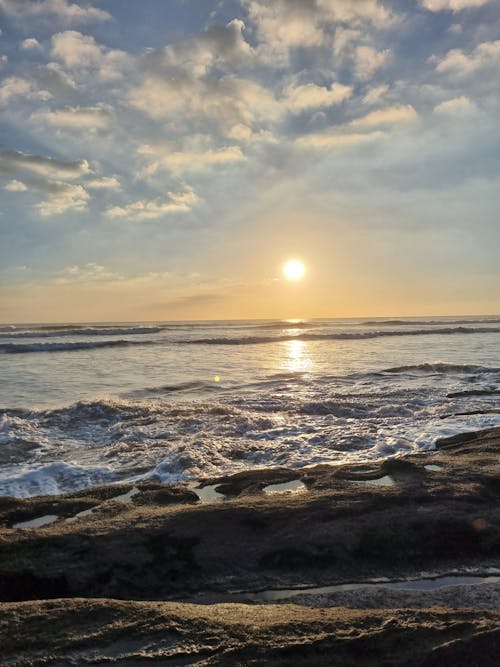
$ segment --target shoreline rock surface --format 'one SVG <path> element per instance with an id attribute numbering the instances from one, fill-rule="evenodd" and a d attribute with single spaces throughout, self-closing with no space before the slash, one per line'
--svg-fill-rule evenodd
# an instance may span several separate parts
<path id="1" fill-rule="evenodd" d="M 410 592 L 373 587 L 357 591 L 293 596 L 293 605 L 227 603 L 190 605 L 185 601 L 231 600 L 231 592 L 421 577 L 423 573 L 438 574 L 500 573 L 500 428 L 438 440 L 436 451 L 366 464 L 252 471 L 200 481 L 200 486 L 211 486 L 225 499 L 201 503 L 196 489 L 185 485 L 144 484 L 102 487 L 66 495 L 25 499 L 0 498 L 0 627 L 2 664 L 103 664 L 109 660 L 109 636 L 128 619 L 136 617 L 138 625 L 127 631 L 129 648 L 119 639 L 115 662 L 126 666 L 154 659 L 169 664 L 302 664 L 431 665 L 443 660 L 456 665 L 495 665 L 500 645 L 499 583 Z M 87 639 L 82 623 L 87 619 L 104 643 L 101 663 L 92 661 L 88 652 L 75 657 Z M 265 487 L 300 480 L 299 490 L 267 493 Z M 139 624 L 140 619 L 157 615 L 158 636 Z M 38 528 L 21 527 L 40 517 L 58 517 Z M 228 638 L 210 644 L 207 635 Z M 172 636 L 173 617 L 181 630 Z M 327 662 L 332 650 L 339 660 Z M 16 650 L 26 656 L 16 662 Z M 57 662 L 44 661 L 44 652 Z M 408 653 L 405 643 L 415 648 Z"/>

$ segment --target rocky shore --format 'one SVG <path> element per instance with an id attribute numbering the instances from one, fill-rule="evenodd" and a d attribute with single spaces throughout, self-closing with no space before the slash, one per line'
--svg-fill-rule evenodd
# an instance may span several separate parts
<path id="1" fill-rule="evenodd" d="M 0 665 L 135 664 L 202 665 L 434 665 L 443 660 L 452 665 L 496 665 L 500 647 L 500 428 L 439 440 L 436 451 L 373 464 L 261 470 L 201 481 L 198 486 L 149 484 L 101 487 L 67 495 L 26 499 L 0 498 Z M 414 583 L 392 586 L 387 583 L 410 579 Z"/>

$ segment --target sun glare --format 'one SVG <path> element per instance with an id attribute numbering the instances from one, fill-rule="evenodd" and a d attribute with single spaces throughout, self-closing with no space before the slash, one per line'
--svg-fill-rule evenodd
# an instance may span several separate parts
<path id="1" fill-rule="evenodd" d="M 305 266 L 303 262 L 299 260 L 294 259 L 286 262 L 283 267 L 283 273 L 286 279 L 291 281 L 295 281 L 299 280 L 304 276 L 305 272 Z"/>

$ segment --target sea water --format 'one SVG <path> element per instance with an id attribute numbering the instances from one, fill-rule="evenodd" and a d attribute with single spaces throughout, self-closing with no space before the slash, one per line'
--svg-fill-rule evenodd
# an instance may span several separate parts
<path id="1" fill-rule="evenodd" d="M 190 480 L 252 468 L 278 466 L 293 468 L 320 463 L 373 461 L 434 448 L 437 438 L 500 424 L 500 318 L 493 317 L 445 318 L 203 322 L 37 325 L 0 325 L 0 495 L 25 496 L 60 493 L 103 483 Z"/>

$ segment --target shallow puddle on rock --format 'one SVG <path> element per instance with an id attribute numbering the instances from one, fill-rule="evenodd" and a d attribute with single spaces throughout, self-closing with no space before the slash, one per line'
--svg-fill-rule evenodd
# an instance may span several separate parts
<path id="1" fill-rule="evenodd" d="M 101 504 L 91 508 L 84 510 L 69 518 L 66 520 L 71 522 L 90 515 L 96 510 L 102 507 L 108 503 L 112 501 L 123 503 L 127 504 L 131 502 L 132 498 L 136 495 L 140 493 L 140 489 L 134 487 L 127 492 L 111 498 L 105 501 Z"/>
<path id="2" fill-rule="evenodd" d="M 59 519 L 59 515 L 45 515 L 26 521 L 17 523 L 13 525 L 13 529 L 21 529 L 38 528 L 52 523 Z"/>
<path id="3" fill-rule="evenodd" d="M 80 518 L 83 518 L 92 514 L 92 513 L 101 506 L 95 506 L 95 507 L 87 509 L 77 513 L 77 514 L 69 518 L 65 520 L 70 522 L 74 521 Z"/>
<path id="4" fill-rule="evenodd" d="M 438 465 L 434 464 L 428 464 L 423 467 L 427 470 L 433 471 L 437 471 L 442 470 L 443 466 Z"/>
<path id="5" fill-rule="evenodd" d="M 287 482 L 269 485 L 263 488 L 264 493 L 269 494 L 291 493 L 295 493 L 307 490 L 306 487 L 300 480 L 293 480 Z"/>
<path id="6" fill-rule="evenodd" d="M 359 483 L 381 486 L 394 486 L 395 483 L 392 477 L 388 475 L 386 475 L 380 478 L 363 480 L 350 480 L 348 481 Z"/>
<path id="7" fill-rule="evenodd" d="M 248 594 L 248 599 L 255 601 L 277 601 L 301 595 L 319 595 L 332 593 L 365 589 L 371 589 L 379 587 L 398 590 L 428 591 L 455 586 L 500 583 L 500 576 L 445 576 L 433 578 L 388 582 L 384 581 L 360 583 L 352 583 L 301 589 L 285 589 L 267 590 Z"/>
<path id="8" fill-rule="evenodd" d="M 212 485 L 207 485 L 202 487 L 198 487 L 196 482 L 188 485 L 188 488 L 194 492 L 198 497 L 201 503 L 205 504 L 223 500 L 227 497 L 225 495 L 215 490 L 218 484 Z"/>
<path id="9" fill-rule="evenodd" d="M 130 503 L 132 498 L 136 495 L 140 493 L 140 489 L 136 488 L 138 487 L 134 487 L 126 493 L 119 495 L 109 499 L 109 500 L 121 502 L 126 503 Z"/>

